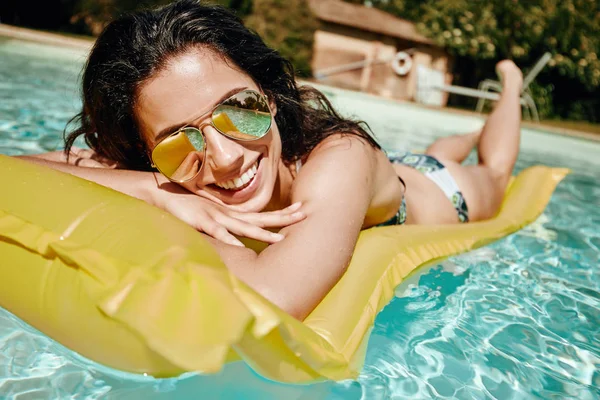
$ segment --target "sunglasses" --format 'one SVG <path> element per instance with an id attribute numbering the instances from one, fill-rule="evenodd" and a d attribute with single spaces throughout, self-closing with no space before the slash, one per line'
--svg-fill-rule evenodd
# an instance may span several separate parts
<path id="1" fill-rule="evenodd" d="M 209 124 L 226 137 L 239 141 L 251 141 L 261 139 L 268 133 L 271 126 L 272 116 L 266 96 L 254 90 L 244 90 L 226 99 L 202 116 L 210 114 L 210 120 Z M 173 182 L 185 182 L 195 178 L 203 166 L 206 153 L 206 140 L 202 132 L 203 126 L 196 127 L 186 126 L 165 137 L 153 149 L 151 154 L 152 166 Z"/>

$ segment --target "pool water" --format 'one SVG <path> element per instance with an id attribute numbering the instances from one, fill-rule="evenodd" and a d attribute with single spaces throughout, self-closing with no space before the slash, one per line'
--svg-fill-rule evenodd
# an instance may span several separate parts
<path id="1" fill-rule="evenodd" d="M 265 380 L 242 363 L 229 364 L 217 375 L 188 374 L 172 379 L 158 379 L 115 371 L 78 356 L 0 307 L 0 398 L 30 399 L 41 398 L 182 399 L 194 398 L 297 399 L 419 399 L 423 398 L 496 399 L 600 399 L 600 152 L 600 144 L 533 130 L 524 130 L 517 170 L 536 164 L 571 167 L 573 171 L 558 187 L 543 215 L 532 225 L 491 245 L 424 267 L 397 288 L 396 296 L 377 318 L 369 343 L 365 365 L 357 381 L 325 382 L 300 386 L 279 384 Z M 0 38 L 0 153 L 14 155 L 60 149 L 63 128 L 79 107 L 77 85 L 84 57 L 80 51 Z M 365 95 L 323 88 L 340 110 L 366 120 L 389 153 L 422 148 L 439 136 L 476 129 L 482 125 L 482 119 L 385 101 Z"/>

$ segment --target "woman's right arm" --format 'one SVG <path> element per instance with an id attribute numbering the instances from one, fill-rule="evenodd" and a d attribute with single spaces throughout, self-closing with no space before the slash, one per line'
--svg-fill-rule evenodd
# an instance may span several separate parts
<path id="1" fill-rule="evenodd" d="M 117 169 L 117 163 L 102 157 L 98 157 L 93 151 L 74 147 L 67 161 L 66 153 L 60 151 L 16 157 L 27 161 L 76 176 L 102 185 L 147 202 L 156 206 L 156 200 L 158 181 L 152 172 L 146 172 Z"/>
<path id="2" fill-rule="evenodd" d="M 75 149 L 68 160 L 62 152 L 45 153 L 40 155 L 18 156 L 19 158 L 91 181 L 144 201 L 168 212 L 200 231 L 205 233 L 224 243 L 237 246 L 244 246 L 234 235 L 245 237 L 268 243 L 274 243 L 283 239 L 282 235 L 271 232 L 268 228 L 281 228 L 300 221 L 306 217 L 302 212 L 298 212 L 299 204 L 294 204 L 282 210 L 256 213 L 235 212 L 194 194 L 177 184 L 171 182 L 160 173 L 119 169 L 116 163 L 96 156 L 92 150 Z"/>
<path id="3" fill-rule="evenodd" d="M 68 159 L 64 151 L 56 151 L 38 154 L 19 156 L 16 157 L 35 162 L 37 160 L 44 160 L 51 161 L 63 164 L 69 164 L 77 166 L 97 168 L 116 168 L 119 166 L 116 162 L 104 157 L 99 156 L 92 150 L 72 146 Z"/>

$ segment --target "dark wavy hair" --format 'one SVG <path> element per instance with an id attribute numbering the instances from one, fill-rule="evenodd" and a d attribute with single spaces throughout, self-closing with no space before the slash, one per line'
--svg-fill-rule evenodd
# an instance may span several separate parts
<path id="1" fill-rule="evenodd" d="M 281 133 L 283 162 L 290 163 L 308 154 L 324 138 L 335 133 L 357 135 L 376 148 L 381 148 L 367 132 L 365 123 L 344 118 L 336 112 L 326 97 L 315 88 L 297 85 L 292 65 L 277 52 L 269 48 L 258 35 L 245 27 L 240 19 L 225 8 L 192 0 L 180 0 L 160 8 L 126 15 L 111 22 L 97 39 L 84 68 L 82 94 L 83 102 L 82 111 L 72 120 L 78 125 L 75 130 L 65 135 L 65 151 L 68 156 L 75 140 L 82 134 L 88 146 L 98 154 L 117 162 L 123 167 L 138 170 L 152 170 L 145 141 L 141 137 L 134 114 L 134 106 L 141 86 L 165 67 L 170 58 L 195 48 L 206 48 L 215 51 L 247 73 L 276 104 L 277 112 L 275 119 Z"/>

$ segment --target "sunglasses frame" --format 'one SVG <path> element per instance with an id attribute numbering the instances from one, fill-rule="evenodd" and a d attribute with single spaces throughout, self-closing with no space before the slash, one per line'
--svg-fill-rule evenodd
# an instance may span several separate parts
<path id="1" fill-rule="evenodd" d="M 159 145 L 169 138 L 178 134 L 187 129 L 196 129 L 204 141 L 205 145 L 203 151 L 203 158 L 205 158 L 207 146 L 206 138 L 202 130 L 205 126 L 210 125 L 221 134 L 229 139 L 242 142 L 249 142 L 258 140 L 264 138 L 268 133 L 272 126 L 273 115 L 266 95 L 256 90 L 250 89 L 245 89 L 233 94 L 216 105 L 210 110 L 196 118 L 196 120 L 201 120 L 206 118 L 206 116 L 210 115 L 210 121 L 197 126 L 191 125 L 186 125 L 176 130 L 170 134 L 162 138 L 153 148 L 150 155 L 151 167 L 156 169 L 164 176 L 172 182 L 181 183 L 190 181 L 197 177 L 204 167 L 204 161 L 201 165 L 197 172 L 190 178 L 182 180 L 173 179 L 162 172 L 159 166 L 154 161 L 154 152 Z M 237 137 L 233 137 L 222 131 L 214 124 L 213 117 L 214 111 L 231 99 L 242 93 L 253 93 L 257 94 L 264 99 L 269 115 L 270 113 L 269 125 L 263 136 L 249 139 L 244 139 Z"/>

